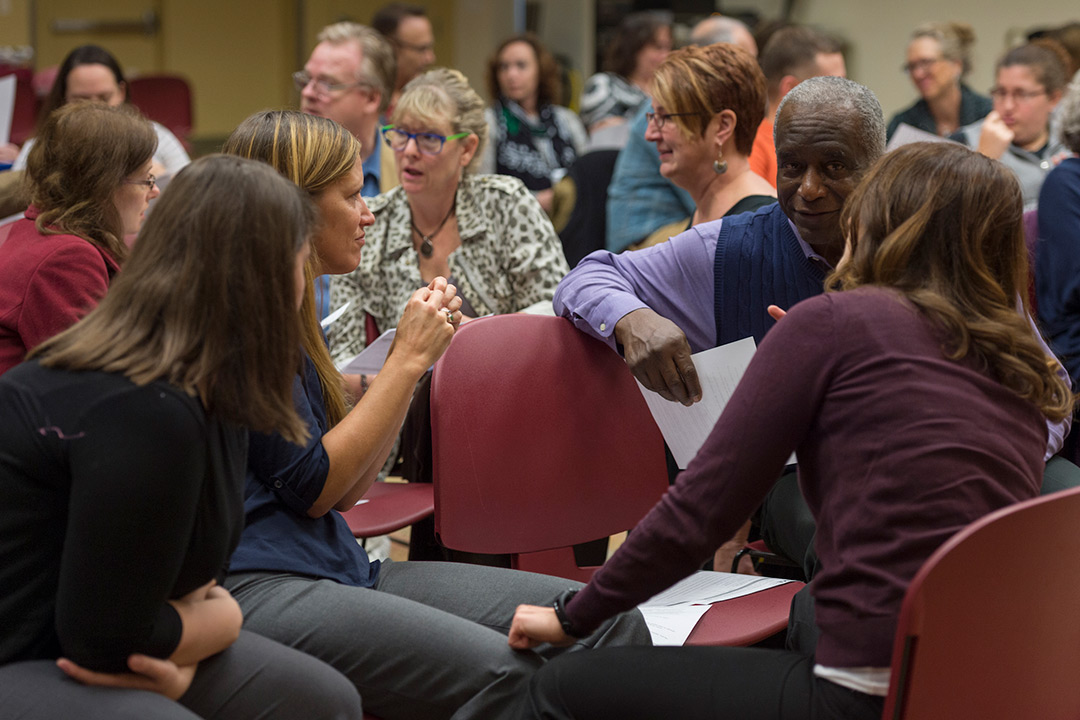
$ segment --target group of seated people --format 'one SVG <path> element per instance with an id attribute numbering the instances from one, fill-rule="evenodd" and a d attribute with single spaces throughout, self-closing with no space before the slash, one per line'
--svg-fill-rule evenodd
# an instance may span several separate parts
<path id="1" fill-rule="evenodd" d="M 1044 157 L 1050 134 L 1027 137 L 1032 103 L 1058 104 L 1066 82 L 1039 64 L 1045 46 L 1028 45 L 1003 57 L 977 151 L 956 143 L 913 142 L 886 154 L 887 123 L 873 91 L 844 77 L 838 46 L 806 30 L 808 61 L 775 35 L 763 46 L 795 59 L 758 64 L 748 43 L 704 43 L 668 53 L 666 25 L 637 27 L 636 63 L 605 82 L 627 97 L 648 70 L 646 103 L 619 111 L 631 133 L 641 112 L 659 178 L 686 194 L 692 207 L 669 240 L 624 253 L 595 252 L 570 271 L 544 207 L 543 183 L 500 174 L 521 152 L 500 153 L 500 134 L 550 159 L 573 145 L 550 130 L 575 123 L 522 90 L 521 72 L 548 62 L 527 35 L 500 46 L 491 74 L 503 94 L 491 112 L 459 71 L 418 67 L 414 78 L 397 77 L 394 57 L 428 47 L 395 35 L 423 13 L 401 7 L 380 33 L 350 22 L 327 27 L 297 81 L 303 111 L 261 110 L 240 123 L 218 153 L 163 171 L 161 130 L 123 102 L 123 77 L 100 55 L 70 63 L 65 82 L 109 68 L 105 91 L 73 94 L 45 119 L 24 161 L 30 204 L 22 218 L 0 230 L 0 714 L 31 718 L 361 718 L 364 710 L 383 718 L 881 717 L 897 618 L 908 583 L 931 554 L 960 529 L 998 508 L 1075 484 L 1059 460 L 1074 408 L 1076 259 L 1069 245 L 1080 209 L 1076 158 L 1062 160 L 1041 185 L 1038 293 L 1050 347 L 1031 319 L 1024 214 L 1030 192 L 1025 175 L 981 144 L 1005 140 L 1001 155 Z M 691 353 L 751 336 L 759 346 L 749 368 L 697 456 L 588 584 L 479 564 L 371 559 L 341 517 L 376 483 L 420 394 L 417 388 L 463 324 L 483 315 L 514 313 L 546 301 L 572 324 L 618 351 L 646 390 L 689 406 L 703 396 Z M 655 648 L 637 605 L 703 566 L 754 517 L 771 547 L 801 565 L 808 583 L 793 602 L 785 648 Z M 908 54 L 913 79 L 942 66 L 964 74 L 942 39 L 918 31 Z M 338 366 L 389 327 L 395 340 L 378 374 L 342 375 Z M 1061 140 L 1080 152 L 1080 87 L 1072 87 L 1061 109 Z M 920 112 L 941 136 L 963 128 L 928 89 Z M 753 170 L 760 142 L 776 156 L 772 178 Z M 349 303 L 325 333 L 323 315 Z M 176 174 L 159 198 L 158 173 Z M 758 131 L 767 113 L 772 139 Z"/>

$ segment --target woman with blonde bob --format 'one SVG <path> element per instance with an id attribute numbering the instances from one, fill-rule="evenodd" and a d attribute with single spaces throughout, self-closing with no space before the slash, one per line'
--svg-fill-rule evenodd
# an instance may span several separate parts
<path id="1" fill-rule="evenodd" d="M 259 163 L 217 156 L 196 161 L 178 175 L 105 298 L 83 321 L 35 349 L 30 360 L 0 377 L 0 505 L 0 581 L 7 590 L 0 599 L 0 708 L 26 718 L 360 718 L 356 690 L 331 668 L 303 654 L 242 630 L 240 606 L 219 583 L 241 532 L 242 482 L 249 428 L 303 442 L 308 433 L 292 404 L 292 381 L 299 358 L 298 290 L 314 212 L 296 188 Z"/>
<path id="2" fill-rule="evenodd" d="M 521 718 L 618 717 L 881 718 L 897 618 L 907 586 L 925 560 L 957 531 L 991 511 L 1039 494 L 1049 419 L 1060 420 L 1071 411 L 1073 396 L 1016 306 L 1027 285 L 1021 192 L 1009 169 L 959 145 L 912 144 L 880 159 L 847 201 L 840 226 L 847 228 L 847 250 L 829 284 L 836 290 L 798 303 L 766 337 L 705 445 L 670 491 L 581 592 L 561 597 L 554 607 L 519 608 L 510 633 L 512 647 L 565 643 L 607 617 L 642 601 L 690 573 L 764 497 L 793 449 L 798 451 L 801 488 L 819 525 L 815 542 L 821 565 L 813 582 L 796 598 L 789 627 L 790 650 L 727 648 L 622 649 L 556 659 L 535 675 Z"/>
<path id="3" fill-rule="evenodd" d="M 335 360 L 341 362 L 358 354 L 369 340 L 366 319 L 369 315 L 380 332 L 393 327 L 413 292 L 441 275 L 457 287 L 466 318 L 516 312 L 541 302 L 550 302 L 559 281 L 569 270 L 558 236 L 538 201 L 518 178 L 475 173 L 488 133 L 483 102 L 459 71 L 437 68 L 416 78 L 407 84 L 382 135 L 396 159 L 400 186 L 369 201 L 376 220 L 368 234 L 369 245 L 356 271 L 332 283 L 332 307 L 338 307 L 348 301 L 352 304 L 331 332 Z"/>
<path id="4" fill-rule="evenodd" d="M 358 143 L 348 131 L 330 120 L 294 112 L 262 112 L 243 122 L 227 140 L 224 150 L 266 162 L 310 195 L 320 213 L 305 273 L 303 364 L 292 382 L 296 410 L 307 425 L 308 440 L 296 445 L 280 434 L 251 433 L 245 495 L 246 526 L 225 583 L 244 609 L 246 628 L 321 658 L 349 677 L 363 696 L 365 707 L 383 718 L 428 717 L 482 718 L 501 717 L 541 659 L 536 653 L 513 653 L 506 645 L 505 621 L 521 602 L 549 602 L 567 585 L 565 581 L 510 570 L 442 563 L 371 561 L 354 539 L 340 512 L 352 508 L 372 484 L 390 451 L 418 380 L 446 349 L 461 318 L 461 299 L 442 276 L 412 293 L 397 324 L 396 340 L 382 370 L 368 387 L 352 386 L 346 396 L 341 375 L 331 365 L 314 310 L 313 277 L 350 272 L 356 267 L 372 217 L 359 193 L 363 180 Z M 647 632 L 636 614 L 604 628 L 584 644 L 647 642 Z M 408 107 L 408 90 L 397 107 Z"/>

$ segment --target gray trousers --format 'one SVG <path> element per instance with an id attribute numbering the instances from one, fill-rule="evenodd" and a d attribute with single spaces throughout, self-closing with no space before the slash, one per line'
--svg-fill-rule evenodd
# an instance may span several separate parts
<path id="1" fill-rule="evenodd" d="M 191 686 L 178 702 L 148 691 L 87 686 L 69 678 L 50 660 L 11 663 L 0 667 L 0 718 L 26 720 L 196 720 L 289 720 L 315 718 L 330 720 L 360 720 L 362 713 L 358 694 L 345 678 L 325 664 L 311 657 L 249 632 L 243 632 L 230 648 L 201 662 Z"/>
<path id="2" fill-rule="evenodd" d="M 517 604 L 549 605 L 560 592 L 580 585 L 569 580 L 499 568 L 455 563 L 383 561 L 377 586 L 371 590 L 298 575 L 263 573 L 230 574 L 225 584 L 243 608 L 246 628 L 321 658 L 352 680 L 361 693 L 365 709 L 387 720 L 481 718 L 488 720 L 512 716 L 530 677 L 547 659 L 565 650 L 543 646 L 535 651 L 515 651 L 508 647 L 506 635 Z M 613 619 L 568 650 L 607 645 L 650 645 L 650 637 L 641 615 L 636 610 Z"/>

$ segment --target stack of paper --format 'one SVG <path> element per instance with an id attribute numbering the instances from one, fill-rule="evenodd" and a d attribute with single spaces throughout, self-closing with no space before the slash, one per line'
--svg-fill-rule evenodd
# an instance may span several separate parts
<path id="1" fill-rule="evenodd" d="M 682 645 L 710 604 L 754 593 L 787 583 L 791 580 L 709 571 L 700 571 L 683 580 L 639 606 L 649 628 L 654 645 Z"/>

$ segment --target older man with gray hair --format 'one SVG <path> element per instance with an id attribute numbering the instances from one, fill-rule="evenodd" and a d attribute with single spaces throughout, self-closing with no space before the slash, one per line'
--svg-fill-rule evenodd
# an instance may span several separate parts
<path id="1" fill-rule="evenodd" d="M 702 390 L 690 354 L 752 335 L 758 344 L 775 322 L 766 309 L 770 304 L 786 308 L 823 291 L 825 277 L 841 258 L 844 242 L 838 218 L 845 200 L 885 147 L 885 122 L 878 100 L 868 88 L 840 77 L 817 77 L 796 86 L 785 98 L 776 122 L 776 141 L 780 167 L 777 178 L 779 202 L 755 212 L 699 224 L 658 246 L 619 255 L 601 251 L 588 255 L 560 284 L 554 296 L 555 311 L 571 319 L 580 330 L 621 348 L 631 371 L 643 385 L 667 399 L 689 405 L 701 399 Z M 786 518 L 776 521 L 794 536 L 790 546 L 803 549 L 814 528 Z"/>
<path id="2" fill-rule="evenodd" d="M 379 117 L 388 105 L 395 78 L 394 53 L 388 42 L 372 28 L 354 22 L 339 22 L 323 28 L 317 37 L 317 44 L 303 70 L 293 74 L 294 81 L 301 94 L 301 110 L 306 113 L 328 118 L 341 124 L 360 141 L 364 175 L 363 196 L 374 196 L 397 185 L 392 152 L 380 153 Z"/>

